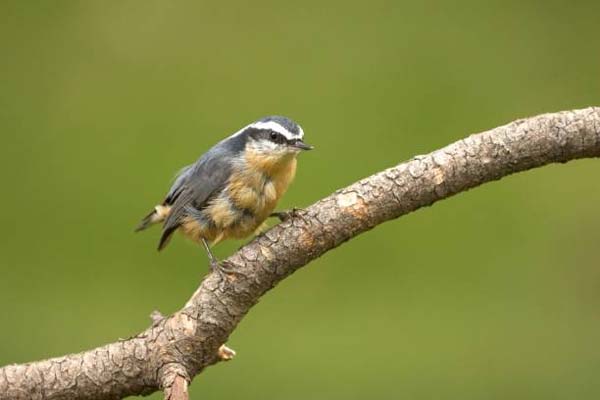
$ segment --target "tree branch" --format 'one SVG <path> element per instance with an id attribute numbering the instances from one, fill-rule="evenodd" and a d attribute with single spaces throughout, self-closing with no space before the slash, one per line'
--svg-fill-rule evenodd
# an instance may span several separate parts
<path id="1" fill-rule="evenodd" d="M 416 157 L 409 161 L 366 178 L 319 201 L 292 219 L 276 226 L 241 249 L 228 259 L 232 266 L 230 273 L 208 275 L 184 307 L 166 319 L 156 314 L 152 326 L 136 336 L 85 352 L 21 365 L 10 365 L 0 369 L 0 399 L 119 399 L 127 396 L 148 394 L 160 389 L 165 390 L 165 398 L 175 400 L 187 399 L 187 388 L 192 378 L 208 366 L 234 355 L 233 351 L 222 346 L 244 316 L 263 294 L 300 267 L 355 236 L 380 224 L 486 182 L 496 180 L 513 173 L 553 163 L 600 155 L 600 108 L 593 108 L 542 115 L 521 120 L 466 138 L 427 155 Z"/>

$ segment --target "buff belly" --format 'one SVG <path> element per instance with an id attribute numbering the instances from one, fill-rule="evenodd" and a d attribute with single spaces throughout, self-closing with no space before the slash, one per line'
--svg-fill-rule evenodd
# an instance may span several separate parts
<path id="1" fill-rule="evenodd" d="M 196 216 L 185 217 L 180 228 L 184 235 L 194 241 L 199 241 L 203 238 L 213 244 L 228 239 L 242 239 L 255 233 L 274 210 L 277 203 L 287 189 L 295 174 L 296 166 L 296 158 L 290 158 L 274 168 L 267 169 L 264 165 L 255 165 L 250 161 L 243 170 L 234 170 L 224 191 L 209 202 L 205 208 L 200 212 L 200 218 Z"/>

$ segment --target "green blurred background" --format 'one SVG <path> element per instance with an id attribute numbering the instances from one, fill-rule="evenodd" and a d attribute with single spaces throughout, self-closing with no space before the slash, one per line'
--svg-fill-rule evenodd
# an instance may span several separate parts
<path id="1" fill-rule="evenodd" d="M 159 230 L 133 235 L 134 225 L 164 195 L 175 172 L 222 138 L 263 115 L 284 114 L 299 121 L 316 150 L 301 157 L 297 179 L 280 206 L 304 206 L 360 178 L 466 136 L 528 115 L 600 104 L 600 53 L 598 49 L 600 1 L 403 2 L 399 1 L 260 1 L 223 4 L 189 1 L 4 1 L 0 3 L 1 76 L 0 107 L 0 179 L 2 183 L 0 255 L 0 364 L 23 362 L 85 350 L 146 329 L 152 309 L 171 314 L 187 300 L 207 269 L 204 251 L 178 237 L 163 254 L 155 251 Z M 600 397 L 600 300 L 598 160 L 585 160 L 520 174 L 455 197 L 378 228 L 329 253 L 283 282 L 254 308 L 231 337 L 229 344 L 239 352 L 235 361 L 208 369 L 192 386 L 192 398 L 269 399 L 591 399 Z M 238 249 L 241 241 L 217 246 L 220 258 Z"/>

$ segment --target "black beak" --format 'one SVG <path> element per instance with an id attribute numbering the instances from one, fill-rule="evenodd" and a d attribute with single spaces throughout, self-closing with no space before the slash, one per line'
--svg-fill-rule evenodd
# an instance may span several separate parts
<path id="1" fill-rule="evenodd" d="M 303 150 L 312 150 L 314 147 L 305 143 L 300 139 L 297 139 L 290 143 L 293 147 Z"/>

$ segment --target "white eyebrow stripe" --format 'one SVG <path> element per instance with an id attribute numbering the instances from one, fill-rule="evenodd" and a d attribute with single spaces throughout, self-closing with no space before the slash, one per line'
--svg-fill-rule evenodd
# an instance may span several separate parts
<path id="1" fill-rule="evenodd" d="M 248 125 L 242 128 L 230 136 L 231 137 L 233 137 L 241 135 L 245 130 L 251 126 L 251 125 L 252 124 Z"/>
<path id="2" fill-rule="evenodd" d="M 299 130 L 299 134 L 294 134 L 278 123 L 274 121 L 270 121 L 266 122 L 255 122 L 249 126 L 257 129 L 269 129 L 278 133 L 282 134 L 285 138 L 289 140 L 293 139 L 302 138 L 303 137 L 303 133 L 301 129 Z"/>

